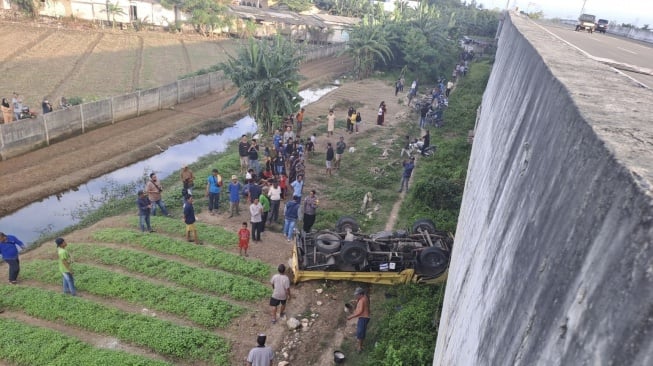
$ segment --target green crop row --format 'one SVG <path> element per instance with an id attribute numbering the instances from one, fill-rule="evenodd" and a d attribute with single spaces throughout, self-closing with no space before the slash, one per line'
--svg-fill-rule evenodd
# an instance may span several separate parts
<path id="1" fill-rule="evenodd" d="M 74 264 L 75 280 L 78 290 L 105 297 L 114 297 L 130 302 L 147 306 L 154 309 L 186 317 L 198 324 L 209 327 L 223 327 L 228 326 L 231 320 L 241 315 L 245 310 L 239 306 L 235 305 L 213 296 L 196 293 L 184 288 L 176 288 L 155 284 L 136 278 L 83 264 Z M 21 274 L 25 278 L 53 284 L 61 282 L 61 275 L 56 261 L 33 260 L 23 264 Z"/>
<path id="2" fill-rule="evenodd" d="M 178 358 L 186 358 L 210 361 L 217 365 L 227 365 L 230 346 L 226 340 L 208 331 L 178 325 L 154 317 L 130 313 L 108 307 L 88 300 L 38 288 L 0 284 L 0 307 L 23 312 L 30 316 L 81 328 L 90 331 L 110 335 L 124 341 L 148 348 L 160 354 Z"/>
<path id="3" fill-rule="evenodd" d="M 227 253 L 208 246 L 204 246 L 192 245 L 186 242 L 159 235 L 147 234 L 127 229 L 107 228 L 95 231 L 92 236 L 95 240 L 106 242 L 123 243 L 138 245 L 148 249 L 167 254 L 175 255 L 202 263 L 206 265 L 227 271 L 249 276 L 253 276 L 263 279 L 267 279 L 271 272 L 271 266 L 258 260 L 248 260 L 235 254 Z"/>
<path id="4" fill-rule="evenodd" d="M 212 225 L 208 225 L 204 223 L 196 222 L 196 226 L 200 239 L 206 244 L 210 244 L 230 248 L 228 247 L 237 248 L 238 242 L 238 238 L 236 233 L 225 230 L 224 228 Z M 151 223 L 158 233 L 160 231 L 170 234 L 183 236 L 185 233 L 185 224 L 180 220 L 172 219 L 165 217 L 155 216 L 151 218 Z M 137 217 L 132 217 L 129 221 L 134 227 L 138 227 L 139 221 Z"/>
<path id="5" fill-rule="evenodd" d="M 95 348 L 74 338 L 46 328 L 32 326 L 17 321 L 0 318 L 0 359 L 9 361 L 16 365 L 41 365 L 58 366 L 81 365 L 90 366 L 99 365 L 159 366 L 172 365 L 166 362 L 153 360 L 142 356 L 130 354 L 123 351 L 108 350 Z"/>
<path id="6" fill-rule="evenodd" d="M 117 249 L 99 246 L 92 244 L 83 244 L 75 243 L 72 249 L 73 257 L 77 260 L 86 260 L 107 265 L 120 266 L 130 271 L 165 280 L 197 289 L 226 295 L 236 300 L 259 300 L 272 294 L 270 288 L 261 283 L 239 275 L 209 269 L 194 267 L 129 249 Z"/>

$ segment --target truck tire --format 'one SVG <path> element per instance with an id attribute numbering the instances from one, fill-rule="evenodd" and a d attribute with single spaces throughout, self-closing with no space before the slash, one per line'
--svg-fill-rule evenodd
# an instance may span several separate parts
<path id="1" fill-rule="evenodd" d="M 325 232 L 317 235 L 315 244 L 319 252 L 328 254 L 336 252 L 340 250 L 341 246 L 340 237 L 333 233 Z"/>
<path id="2" fill-rule="evenodd" d="M 367 257 L 367 247 L 365 243 L 359 242 L 345 242 L 341 252 L 341 256 L 344 262 L 351 265 L 356 265 L 364 263 Z"/>
<path id="3" fill-rule="evenodd" d="M 432 220 L 428 219 L 420 219 L 415 222 L 412 227 L 412 233 L 415 234 L 419 234 L 421 230 L 422 231 L 425 231 L 430 234 L 435 234 L 436 232 L 436 226 L 434 222 Z"/>
<path id="4" fill-rule="evenodd" d="M 349 230 L 353 233 L 357 232 L 361 229 L 360 228 L 355 218 L 347 216 L 340 217 L 336 224 L 336 231 L 339 233 L 344 233 L 348 230 Z"/>
<path id="5" fill-rule="evenodd" d="M 448 268 L 450 260 L 450 254 L 441 249 L 436 247 L 429 247 L 421 252 L 418 259 L 419 264 L 418 273 L 432 276 L 436 276 L 444 272 Z"/>

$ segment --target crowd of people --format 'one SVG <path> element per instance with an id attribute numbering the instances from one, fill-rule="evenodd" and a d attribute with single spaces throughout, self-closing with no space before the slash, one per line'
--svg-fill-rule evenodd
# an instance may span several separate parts
<path id="1" fill-rule="evenodd" d="M 23 104 L 23 98 L 19 93 L 14 92 L 11 100 L 3 97 L 0 104 L 0 110 L 2 113 L 2 120 L 0 123 L 9 123 L 29 118 L 36 118 L 36 113 L 27 106 Z M 54 108 L 52 104 L 47 97 L 44 97 L 41 103 L 42 113 L 45 114 L 52 112 Z M 71 106 L 65 97 L 61 97 L 59 105 L 60 109 L 67 109 Z"/>

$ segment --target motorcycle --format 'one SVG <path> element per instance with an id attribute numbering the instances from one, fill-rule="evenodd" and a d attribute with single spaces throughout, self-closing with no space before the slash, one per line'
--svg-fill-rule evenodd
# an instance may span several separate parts
<path id="1" fill-rule="evenodd" d="M 437 149 L 436 145 L 431 145 L 425 148 L 423 148 L 424 143 L 422 142 L 424 141 L 415 141 L 409 144 L 410 155 L 411 154 L 421 154 L 422 156 L 429 157 L 434 155 Z"/>
<path id="2" fill-rule="evenodd" d="M 19 120 L 32 118 L 36 118 L 36 113 L 30 111 L 29 107 L 27 106 L 23 106 L 20 113 L 19 114 Z"/>

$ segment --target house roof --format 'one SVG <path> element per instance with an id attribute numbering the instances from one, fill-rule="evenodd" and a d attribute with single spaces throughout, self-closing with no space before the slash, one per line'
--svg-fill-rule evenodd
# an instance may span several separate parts
<path id="1" fill-rule="evenodd" d="M 325 13 L 316 13 L 311 15 L 320 21 L 330 25 L 337 25 L 352 26 L 357 25 L 362 20 L 358 18 L 338 16 Z"/>

